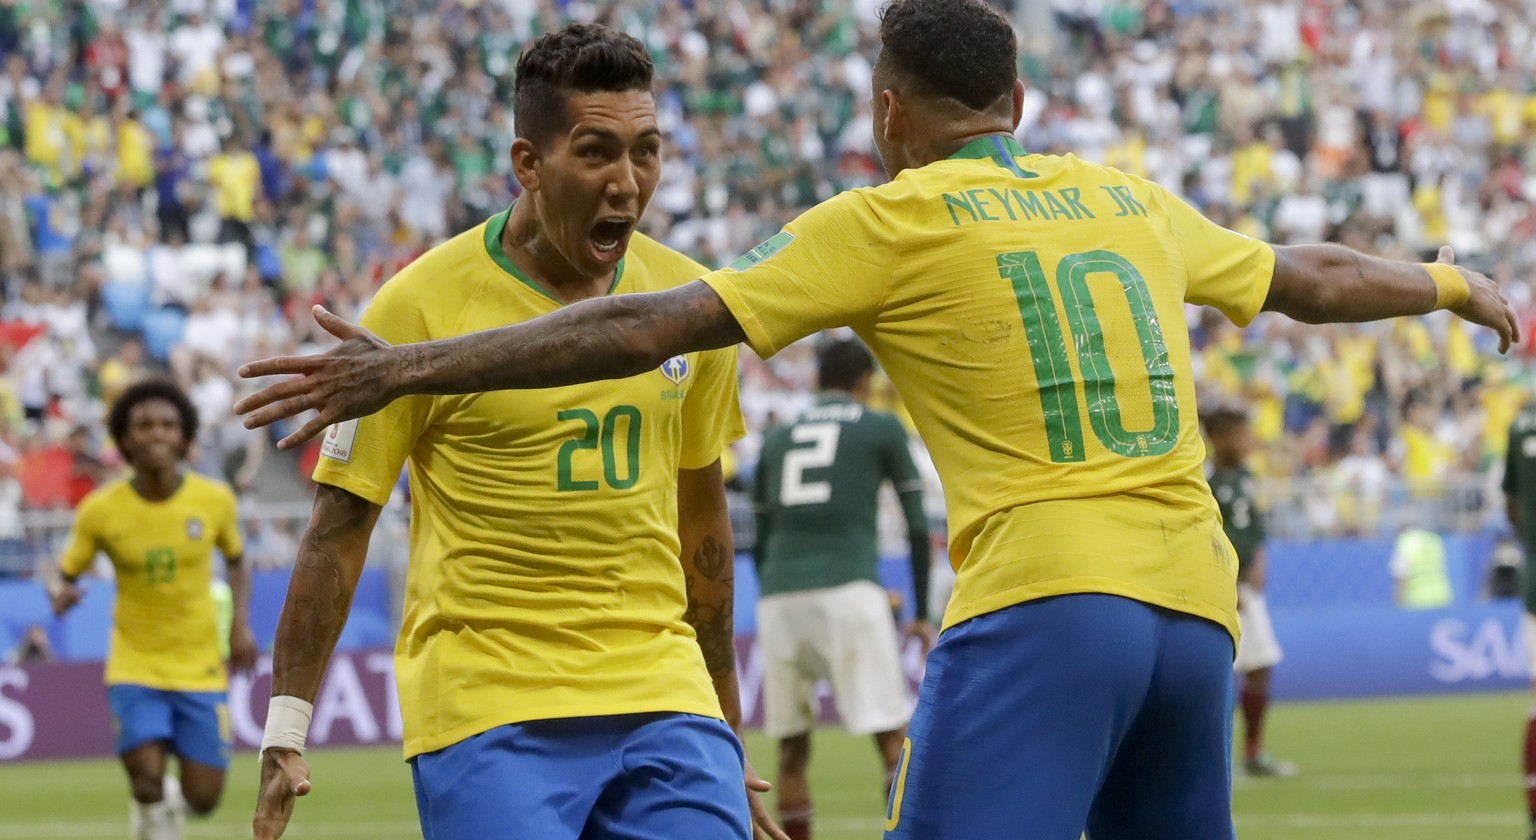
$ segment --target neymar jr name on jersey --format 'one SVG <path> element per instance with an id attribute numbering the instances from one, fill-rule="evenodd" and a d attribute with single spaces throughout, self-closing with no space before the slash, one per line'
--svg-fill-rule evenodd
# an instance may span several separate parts
<path id="1" fill-rule="evenodd" d="M 1099 206 L 1098 213 L 1085 204 L 1081 189 L 1074 187 L 1034 190 L 983 188 L 954 193 L 943 193 L 941 199 L 955 226 L 978 222 L 1032 220 L 1053 221 L 1075 221 L 1132 216 L 1147 216 L 1147 209 L 1128 186 L 1099 186 L 1113 203 L 1114 207 Z"/>

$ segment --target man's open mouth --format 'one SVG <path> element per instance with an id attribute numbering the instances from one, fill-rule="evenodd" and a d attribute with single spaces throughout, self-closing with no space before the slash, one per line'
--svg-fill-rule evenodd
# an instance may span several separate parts
<path id="1" fill-rule="evenodd" d="M 622 250 L 634 226 L 633 221 L 628 219 L 605 219 L 598 222 L 592 229 L 590 236 L 594 250 L 600 258 L 618 253 Z"/>

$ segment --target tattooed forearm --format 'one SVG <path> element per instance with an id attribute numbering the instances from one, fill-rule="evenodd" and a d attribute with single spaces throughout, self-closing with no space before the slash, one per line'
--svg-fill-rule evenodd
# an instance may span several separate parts
<path id="1" fill-rule="evenodd" d="M 400 364 L 395 396 L 410 394 L 452 394 L 561 386 L 600 379 L 623 378 L 650 370 L 676 354 L 729 346 L 745 340 L 744 332 L 716 293 L 704 283 L 696 281 L 665 292 L 596 298 L 567 306 L 554 313 L 523 323 L 455 338 L 397 347 Z"/>
<path id="2" fill-rule="evenodd" d="M 724 545 L 711 535 L 705 535 L 701 546 L 694 552 L 686 582 L 688 605 L 683 618 L 694 628 L 708 671 L 716 680 L 725 674 L 734 675 L 734 565 Z"/>
<path id="3" fill-rule="evenodd" d="M 272 694 L 293 696 L 314 701 L 329 660 L 347 618 L 355 587 L 365 558 L 369 536 L 380 508 L 346 491 L 323 485 L 318 488 L 313 514 L 301 544 L 275 638 Z"/>

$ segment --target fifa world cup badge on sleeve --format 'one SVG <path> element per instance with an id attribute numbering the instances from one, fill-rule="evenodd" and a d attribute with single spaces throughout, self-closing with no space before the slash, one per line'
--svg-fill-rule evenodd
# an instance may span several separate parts
<path id="1" fill-rule="evenodd" d="M 328 429 L 322 443 L 321 455 L 346 464 L 350 461 L 359 421 L 354 419 L 345 422 L 331 425 Z"/>

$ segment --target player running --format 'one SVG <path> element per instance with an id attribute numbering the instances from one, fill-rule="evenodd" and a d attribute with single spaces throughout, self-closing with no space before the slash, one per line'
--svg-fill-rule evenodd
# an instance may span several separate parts
<path id="1" fill-rule="evenodd" d="M 181 836 L 185 812 L 206 815 L 220 804 L 232 736 L 226 703 L 227 674 L 213 589 L 213 553 L 216 548 L 224 557 L 233 610 L 228 637 L 229 663 L 241 671 L 253 667 L 258 652 L 248 621 L 250 573 L 244 562 L 235 495 L 227 485 L 185 470 L 186 453 L 199 425 L 196 411 L 185 393 L 172 382 L 152 380 L 130 386 L 113 404 L 108 419 L 109 432 L 133 473 L 96 490 L 81 502 L 50 593 L 55 614 L 63 614 L 83 597 L 77 579 L 89 570 L 98 552 L 106 554 L 114 567 L 117 590 L 106 682 L 118 753 L 127 772 L 134 804 L 129 815 L 134 840 L 175 840 Z M 178 758 L 180 778 L 166 774 L 168 755 Z"/>
<path id="2" fill-rule="evenodd" d="M 254 835 L 278 838 L 309 781 L 302 750 L 315 695 L 346 616 L 372 529 L 403 466 L 409 465 L 412 511 L 404 613 L 396 650 L 397 685 L 421 828 L 427 840 L 745 839 L 754 835 L 744 777 L 766 789 L 746 768 L 736 732 L 740 712 L 733 646 L 733 550 L 719 457 L 742 432 L 734 349 L 672 355 L 624 380 L 541 392 L 401 400 L 383 413 L 331 429 L 313 477 L 320 484 L 277 633 Z M 518 60 L 513 106 L 518 133 L 510 154 L 525 194 L 513 207 L 426 253 L 382 287 L 363 321 L 393 342 L 426 341 L 529 320 L 586 298 L 666 290 L 704 269 L 633 231 L 658 182 L 660 137 L 651 89 L 652 63 L 639 41 L 604 27 L 572 25 L 536 39 Z M 752 793 L 762 835 L 781 837 Z"/>
<path id="3" fill-rule="evenodd" d="M 1253 777 L 1292 776 L 1298 771 L 1294 763 L 1274 759 L 1263 750 L 1263 729 L 1269 705 L 1272 670 L 1284 657 L 1271 621 L 1263 591 L 1267 569 L 1265 549 L 1265 517 L 1256 494 L 1256 480 L 1247 464 L 1254 440 L 1247 415 L 1239 409 L 1219 409 L 1206 415 L 1205 426 L 1212 450 L 1212 469 L 1208 481 L 1221 513 L 1224 531 L 1233 547 L 1237 562 L 1237 602 L 1241 634 L 1237 646 L 1233 670 L 1243 675 L 1239 697 L 1245 731 L 1244 770 Z"/>
<path id="4" fill-rule="evenodd" d="M 747 342 L 763 357 L 819 329 L 848 324 L 866 341 L 904 399 L 943 479 L 957 582 L 924 680 L 886 822 L 888 839 L 983 840 L 1027 833 L 1038 840 L 1156 836 L 1228 840 L 1233 836 L 1228 768 L 1237 566 L 1204 474 L 1184 304 L 1211 304 L 1242 325 L 1267 308 L 1307 321 L 1362 321 L 1446 309 L 1499 332 L 1502 350 L 1519 336 L 1514 316 L 1491 279 L 1442 262 L 1426 265 L 1376 259 L 1333 245 L 1276 247 L 1224 230 L 1154 183 L 1077 159 L 1029 154 L 1012 139 L 1025 94 L 1016 74 L 1016 37 L 1006 19 L 982 0 L 895 0 L 883 15 L 873 88 L 875 139 L 891 183 L 844 193 L 813 208 L 728 268 L 665 293 L 590 301 L 536 321 L 445 341 L 397 348 L 319 309 L 317 318 L 346 342 L 323 355 L 248 364 L 245 374 L 305 373 L 241 402 L 252 427 L 314 407 L 319 414 L 286 441 L 290 447 L 334 422 L 376 411 L 400 395 L 549 387 L 637 374 L 678 353 Z M 535 393 L 497 395 L 515 406 L 538 401 Z"/>
<path id="5" fill-rule="evenodd" d="M 911 708 L 894 618 L 877 572 L 879 490 L 888 481 L 896 488 L 907 524 L 916 613 L 905 635 L 923 639 L 925 655 L 935 635 L 927 614 L 931 546 L 922 500 L 922 483 L 909 451 L 906 431 L 896 417 L 866 408 L 874 365 L 868 350 L 856 341 L 835 341 L 819 349 L 818 404 L 795 421 L 766 432 L 752 493 L 757 525 L 756 561 L 762 595 L 758 605 L 758 642 L 764 658 L 764 729 L 779 742 L 778 801 L 780 824 L 792 840 L 810 839 L 813 813 L 807 770 L 810 754 L 810 731 L 816 723 L 818 681 L 829 679 L 843 725 L 851 733 L 872 735 L 886 771 L 887 794 L 895 774 Z"/>

